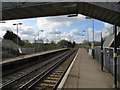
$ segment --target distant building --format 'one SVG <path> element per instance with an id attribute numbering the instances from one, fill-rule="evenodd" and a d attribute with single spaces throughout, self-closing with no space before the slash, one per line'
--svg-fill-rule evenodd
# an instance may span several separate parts
<path id="1" fill-rule="evenodd" d="M 45 42 L 41 39 L 37 40 L 35 40 L 35 43 L 41 43 Z"/>

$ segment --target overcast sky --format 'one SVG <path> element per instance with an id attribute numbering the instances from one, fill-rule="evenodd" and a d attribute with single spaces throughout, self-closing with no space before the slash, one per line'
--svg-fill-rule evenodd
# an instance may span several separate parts
<path id="1" fill-rule="evenodd" d="M 0 37 L 3 37 L 6 32 L 6 30 L 12 30 L 15 34 L 17 30 L 17 26 L 13 25 L 15 23 L 22 23 L 22 25 L 19 25 L 18 34 L 22 40 L 28 40 L 32 42 L 35 40 L 33 39 L 38 39 L 38 30 L 39 32 L 39 38 L 44 40 L 46 42 L 47 38 L 49 41 L 49 42 L 54 41 L 56 42 L 63 39 L 71 41 L 76 41 L 74 42 L 80 43 L 88 38 L 88 35 L 89 33 L 89 40 L 92 41 L 92 19 L 85 19 L 85 16 L 84 16 L 80 14 L 79 13 L 78 17 L 67 17 L 67 15 L 63 16 L 45 17 L 36 18 L 26 19 L 14 20 L 6 21 L 6 23 L 0 23 L 0 28 L 1 26 L 0 33 Z M 108 29 L 113 26 L 112 25 L 98 20 L 94 19 L 95 38 L 96 41 L 98 41 L 100 40 L 100 33 L 102 30 L 104 36 L 108 35 L 112 32 L 109 30 Z M 87 32 L 83 32 L 84 29 Z M 41 30 L 44 30 L 42 33 Z M 85 36 L 82 35 L 84 34 Z M 88 32 L 88 34 L 86 33 Z"/>

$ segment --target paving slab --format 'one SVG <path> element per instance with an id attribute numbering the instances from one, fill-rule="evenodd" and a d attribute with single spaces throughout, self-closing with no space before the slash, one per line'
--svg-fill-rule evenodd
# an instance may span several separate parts
<path id="1" fill-rule="evenodd" d="M 114 83 L 114 79 L 112 75 L 111 75 L 105 68 L 103 73 L 100 68 L 100 63 L 96 60 L 91 57 L 93 56 L 88 55 L 87 51 L 85 49 L 81 48 L 80 47 L 78 55 L 73 65 L 71 70 L 70 71 L 68 76 L 64 84 L 63 88 L 70 88 L 68 89 L 73 88 L 113 88 Z"/>

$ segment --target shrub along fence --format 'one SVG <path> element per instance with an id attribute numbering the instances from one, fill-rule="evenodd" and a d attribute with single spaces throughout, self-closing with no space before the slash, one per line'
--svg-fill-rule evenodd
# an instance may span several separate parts
<path id="1" fill-rule="evenodd" d="M 19 55 L 19 53 L 20 55 L 19 50 L 21 47 L 15 43 L 10 40 L 2 39 L 1 44 L 0 42 L 1 46 L 2 51 L 1 49 L 2 53 L 2 60 L 8 58 L 15 57 Z"/>
<path id="2" fill-rule="evenodd" d="M 114 52 L 114 48 L 104 48 L 103 51 L 103 56 L 104 66 L 113 76 L 114 74 L 114 56 L 113 58 Z M 98 60 L 99 63 L 101 63 L 101 47 L 99 46 L 95 46 L 94 49 L 94 56 L 96 60 Z M 117 51 L 118 55 L 117 60 L 117 69 L 118 75 L 117 75 L 119 83 L 120 81 L 120 48 L 118 48 Z"/>

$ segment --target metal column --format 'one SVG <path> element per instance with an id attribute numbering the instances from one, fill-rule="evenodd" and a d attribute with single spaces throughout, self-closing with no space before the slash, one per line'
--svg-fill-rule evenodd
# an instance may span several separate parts
<path id="1" fill-rule="evenodd" d="M 93 31 L 93 39 L 92 46 L 92 50 L 93 60 L 94 58 L 94 19 L 92 19 Z"/>
<path id="2" fill-rule="evenodd" d="M 117 27 L 118 26 L 114 25 L 114 30 L 113 28 L 114 32 L 114 84 L 115 86 L 113 87 L 117 88 Z"/>
<path id="3" fill-rule="evenodd" d="M 18 35 L 18 23 L 17 26 L 17 43 L 19 46 Z"/>
<path id="4" fill-rule="evenodd" d="M 101 71 L 103 71 L 104 64 L 103 57 L 103 43 L 102 32 L 101 33 Z"/>

